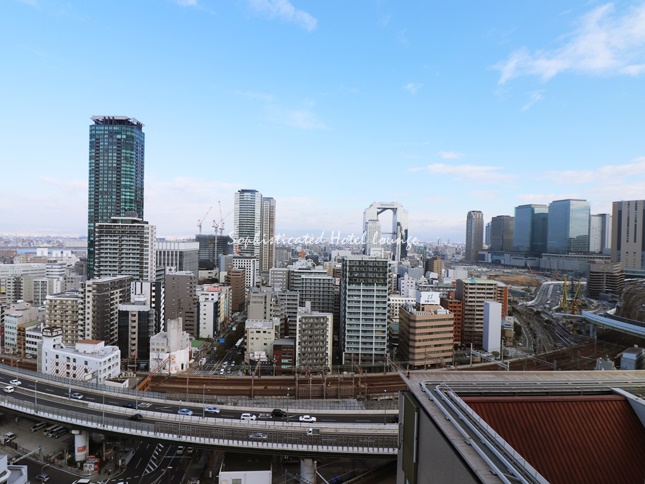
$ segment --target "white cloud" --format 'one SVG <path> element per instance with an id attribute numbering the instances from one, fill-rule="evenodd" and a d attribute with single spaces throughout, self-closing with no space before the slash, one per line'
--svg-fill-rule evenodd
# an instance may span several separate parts
<path id="1" fill-rule="evenodd" d="M 645 175 L 645 157 L 636 157 L 632 162 L 620 165 L 605 165 L 594 169 L 549 171 L 545 173 L 544 177 L 557 184 L 577 184 L 598 182 L 601 183 L 610 183 L 617 180 L 624 184 L 632 181 L 635 177 L 643 179 Z"/>
<path id="2" fill-rule="evenodd" d="M 297 9 L 291 4 L 289 0 L 249 0 L 249 4 L 254 11 L 269 18 L 278 18 L 284 21 L 296 24 L 309 32 L 317 28 L 317 20 L 310 14 L 302 10 Z"/>
<path id="3" fill-rule="evenodd" d="M 178 5 L 184 7 L 197 7 L 198 5 L 198 0 L 175 0 Z"/>
<path id="4" fill-rule="evenodd" d="M 515 50 L 507 59 L 494 66 L 501 72 L 499 83 L 503 84 L 517 77 L 526 76 L 537 76 L 546 81 L 560 73 L 568 71 L 587 74 L 630 75 L 635 76 L 645 71 L 645 2 L 619 13 L 616 12 L 613 4 L 609 3 L 596 8 L 580 18 L 575 29 L 563 37 L 559 47 L 548 50 L 536 50 L 532 52 L 525 48 Z"/>
<path id="5" fill-rule="evenodd" d="M 267 119 L 272 122 L 303 130 L 321 130 L 328 129 L 326 125 L 308 106 L 300 109 L 292 109 L 274 105 L 267 106 Z"/>
<path id="6" fill-rule="evenodd" d="M 423 167 L 410 168 L 408 171 L 415 172 L 425 171 L 431 174 L 450 176 L 465 181 L 483 183 L 496 183 L 509 181 L 515 177 L 514 175 L 501 173 L 502 167 L 470 165 L 453 165 L 437 163 Z"/>
<path id="7" fill-rule="evenodd" d="M 531 108 L 534 104 L 543 100 L 544 96 L 544 91 L 542 90 L 538 90 L 540 91 L 535 91 L 531 93 L 530 94 L 529 99 L 526 104 L 522 107 L 522 111 L 525 111 Z"/>
<path id="8" fill-rule="evenodd" d="M 464 156 L 463 155 L 463 154 L 458 152 L 452 151 L 440 151 L 437 153 L 441 158 L 446 159 L 458 159 Z"/>
<path id="9" fill-rule="evenodd" d="M 424 85 L 420 83 L 414 83 L 410 82 L 412 83 L 408 83 L 403 86 L 403 89 L 407 91 L 411 94 L 413 95 L 417 93 L 421 88 Z"/>

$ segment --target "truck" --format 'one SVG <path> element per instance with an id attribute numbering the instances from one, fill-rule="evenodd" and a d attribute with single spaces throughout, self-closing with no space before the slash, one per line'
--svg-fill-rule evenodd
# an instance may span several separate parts
<path id="1" fill-rule="evenodd" d="M 320 435 L 320 429 L 314 428 L 308 428 L 307 431 L 307 435 Z"/>

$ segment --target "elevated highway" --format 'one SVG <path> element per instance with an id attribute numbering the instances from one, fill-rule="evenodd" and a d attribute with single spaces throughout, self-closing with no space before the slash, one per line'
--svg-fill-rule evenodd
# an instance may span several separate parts
<path id="1" fill-rule="evenodd" d="M 319 410 L 306 412 L 316 416 L 318 421 L 310 423 L 298 421 L 298 413 L 294 412 L 285 419 L 270 419 L 271 408 L 259 408 L 221 407 L 218 414 L 206 414 L 203 405 L 166 399 L 161 395 L 148 395 L 144 392 L 121 392 L 106 388 L 92 388 L 42 375 L 4 370 L 0 373 L 0 386 L 17 377 L 21 382 L 12 394 L 0 392 L 0 406 L 11 411 L 67 425 L 75 429 L 149 439 L 171 441 L 176 443 L 229 450 L 261 452 L 274 454 L 285 453 L 304 456 L 331 455 L 374 457 L 395 457 L 398 449 L 398 425 L 392 421 L 397 411 L 387 410 L 357 411 Z M 241 412 L 249 412 L 266 418 L 251 421 L 240 421 Z M 179 408 L 189 408 L 194 415 L 177 415 Z M 136 412 L 144 416 L 141 421 L 129 420 Z M 84 397 L 78 400 L 70 397 L 76 391 Z M 265 437 L 256 439 L 258 433 Z M 128 404 L 137 408 L 126 408 Z"/>

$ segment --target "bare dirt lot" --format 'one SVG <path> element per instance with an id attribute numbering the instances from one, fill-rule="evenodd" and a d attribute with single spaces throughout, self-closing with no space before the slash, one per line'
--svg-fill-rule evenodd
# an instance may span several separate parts
<path id="1" fill-rule="evenodd" d="M 537 287 L 541 282 L 536 279 L 527 275 L 519 275 L 505 274 L 503 275 L 489 275 L 489 278 L 506 284 L 510 286 L 520 286 Z"/>

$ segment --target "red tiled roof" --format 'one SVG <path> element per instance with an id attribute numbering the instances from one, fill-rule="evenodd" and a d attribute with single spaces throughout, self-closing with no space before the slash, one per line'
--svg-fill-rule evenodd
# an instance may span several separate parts
<path id="1" fill-rule="evenodd" d="M 461 397 L 464 401 L 539 472 L 552 483 L 643 483 L 645 479 L 645 430 L 626 398 L 616 395 L 603 396 L 539 397 Z"/>

